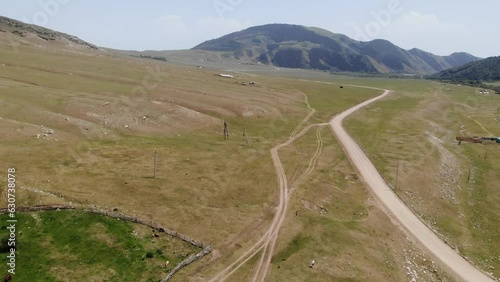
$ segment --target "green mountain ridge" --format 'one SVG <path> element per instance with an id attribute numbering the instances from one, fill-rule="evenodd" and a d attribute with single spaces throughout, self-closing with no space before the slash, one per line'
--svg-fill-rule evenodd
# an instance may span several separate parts
<path id="1" fill-rule="evenodd" d="M 486 82 L 500 81 L 500 56 L 497 57 L 492 57 L 482 60 L 474 62 L 469 63 L 462 66 L 449 69 L 443 71 L 430 77 L 432 78 L 444 80 L 470 80 Z"/>
<path id="2" fill-rule="evenodd" d="M 500 86 L 498 83 L 500 80 L 500 56 L 496 57 L 490 57 L 483 60 L 472 62 L 459 67 L 451 68 L 430 76 L 427 78 L 453 83 L 457 83 L 494 90 L 498 94 L 500 94 Z"/>
<path id="3" fill-rule="evenodd" d="M 461 65 L 481 59 L 466 53 L 455 53 L 448 56 L 439 56 L 417 49 L 405 50 L 386 40 L 379 39 L 368 42 L 360 42 L 341 34 L 336 34 L 320 28 L 283 24 L 271 24 L 260 26 L 252 27 L 242 31 L 229 34 L 222 37 L 204 42 L 192 49 L 197 50 L 227 52 L 236 59 L 248 61 L 255 63 L 270 64 L 279 67 L 314 69 L 329 71 L 412 74 L 427 75 L 436 73 L 446 69 Z"/>

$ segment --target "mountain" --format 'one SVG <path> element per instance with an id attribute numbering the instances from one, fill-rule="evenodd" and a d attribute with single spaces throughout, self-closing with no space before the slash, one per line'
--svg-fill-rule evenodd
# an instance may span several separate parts
<path id="1" fill-rule="evenodd" d="M 44 48 L 50 45 L 52 47 L 57 45 L 60 49 L 64 49 L 73 51 L 78 50 L 78 51 L 85 50 L 98 50 L 99 48 L 94 45 L 82 40 L 78 37 L 55 31 L 35 25 L 28 24 L 12 19 L 6 17 L 0 16 L 0 41 L 12 45 L 29 45 Z"/>
<path id="2" fill-rule="evenodd" d="M 456 53 L 445 57 L 439 56 L 417 49 L 405 50 L 386 40 L 375 40 L 368 42 L 360 42 L 341 34 L 336 34 L 326 30 L 318 28 L 284 24 L 270 24 L 261 26 L 252 27 L 242 31 L 229 34 L 217 39 L 207 41 L 193 48 L 195 50 L 200 50 L 225 52 L 237 59 L 258 63 L 271 64 L 280 67 L 298 68 L 353 72 L 421 74 L 422 75 L 433 74 L 449 68 L 459 66 L 480 59 L 466 53 Z"/>
<path id="3" fill-rule="evenodd" d="M 466 85 L 494 90 L 498 94 L 500 94 L 500 85 L 498 85 L 498 81 L 500 81 L 500 56 L 498 57 L 492 57 L 482 60 L 469 63 L 459 67 L 455 67 L 430 76 L 428 78 L 454 83 L 458 83 Z"/>
<path id="4" fill-rule="evenodd" d="M 500 56 L 498 57 L 492 57 L 482 60 L 474 62 L 469 63 L 462 66 L 449 69 L 443 71 L 430 77 L 432 78 L 444 80 L 466 80 L 487 82 L 496 81 L 500 81 Z"/>

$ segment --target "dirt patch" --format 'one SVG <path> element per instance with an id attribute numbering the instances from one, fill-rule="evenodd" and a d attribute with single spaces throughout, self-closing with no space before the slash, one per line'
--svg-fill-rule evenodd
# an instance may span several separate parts
<path id="1" fill-rule="evenodd" d="M 319 206 L 310 202 L 306 200 L 302 199 L 301 202 L 302 205 L 308 210 L 315 213 L 326 214 L 328 211 L 328 209 L 322 206 Z"/>

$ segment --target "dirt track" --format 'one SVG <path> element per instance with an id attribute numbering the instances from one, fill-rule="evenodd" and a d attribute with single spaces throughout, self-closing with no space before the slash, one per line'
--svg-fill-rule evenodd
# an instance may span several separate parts
<path id="1" fill-rule="evenodd" d="M 275 147 L 271 150 L 271 154 L 278 179 L 280 194 L 279 203 L 273 221 L 263 236 L 251 247 L 230 265 L 221 271 L 213 278 L 209 281 L 224 281 L 229 277 L 249 260 L 263 250 L 252 281 L 264 281 L 267 275 L 280 229 L 284 222 L 289 201 L 295 189 L 309 174 L 313 172 L 318 159 L 321 154 L 323 143 L 321 136 L 321 127 L 329 125 L 327 123 L 321 124 L 313 124 L 301 129 L 312 116 L 315 112 L 315 109 L 311 108 L 308 102 L 307 95 L 304 94 L 306 105 L 311 111 L 296 128 L 286 142 Z M 311 160 L 308 168 L 304 174 L 302 174 L 296 182 L 289 186 L 284 168 L 279 157 L 279 150 L 290 145 L 296 140 L 300 138 L 314 127 L 318 127 L 317 136 L 318 146 L 315 154 Z"/>
<path id="2" fill-rule="evenodd" d="M 384 94 L 356 106 L 348 110 L 333 118 L 330 125 L 349 158 L 371 190 L 387 210 L 390 215 L 394 218 L 425 247 L 431 252 L 433 256 L 441 261 L 441 265 L 445 266 L 460 279 L 466 281 L 494 281 L 476 268 L 453 250 L 450 246 L 445 243 L 413 213 L 392 190 L 363 151 L 349 135 L 342 126 L 343 119 L 363 107 L 387 96 L 391 91 L 385 90 Z"/>
<path id="3" fill-rule="evenodd" d="M 441 262 L 440 265 L 448 268 L 448 272 L 455 275 L 457 279 L 468 281 L 494 281 L 476 268 L 453 250 L 450 246 L 446 244 L 411 211 L 397 196 L 388 185 L 362 150 L 348 134 L 342 126 L 343 119 L 362 108 L 387 96 L 391 91 L 382 89 L 351 85 L 347 86 L 383 90 L 384 94 L 364 102 L 334 117 L 329 124 L 318 124 L 310 125 L 300 130 L 313 114 L 315 110 L 310 107 L 306 97 L 306 103 L 311 110 L 308 116 L 299 124 L 290 137 L 288 141 L 275 147 L 270 151 L 277 174 L 280 192 L 279 204 L 276 209 L 276 213 L 270 226 L 263 236 L 250 248 L 230 265 L 218 273 L 211 281 L 224 281 L 261 251 L 263 251 L 255 272 L 252 281 L 265 281 L 268 273 L 278 235 L 285 218 L 289 200 L 298 184 L 308 176 L 313 171 L 322 149 L 321 126 L 330 125 L 352 163 L 375 195 L 384 206 L 391 217 L 395 219 L 425 247 L 429 250 L 432 255 Z M 289 186 L 285 172 L 278 154 L 279 150 L 289 145 L 309 131 L 312 127 L 319 127 L 317 133 L 318 147 L 316 153 L 310 162 L 307 170 L 296 182 Z"/>

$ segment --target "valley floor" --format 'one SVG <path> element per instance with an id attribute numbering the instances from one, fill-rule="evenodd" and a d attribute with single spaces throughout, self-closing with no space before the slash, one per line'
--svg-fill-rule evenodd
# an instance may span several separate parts
<path id="1" fill-rule="evenodd" d="M 261 253 L 270 266 L 266 272 L 269 281 L 330 281 L 334 280 L 379 281 L 399 281 L 417 279 L 428 281 L 453 281 L 433 258 L 392 222 L 351 165 L 340 145 L 326 127 L 313 127 L 302 135 L 299 129 L 329 121 L 332 116 L 381 93 L 376 90 L 317 83 L 261 73 L 254 74 L 236 73 L 233 79 L 222 78 L 217 71 L 101 52 L 62 52 L 19 44 L 15 48 L 3 43 L 0 47 L 0 135 L 1 170 L 14 166 L 18 171 L 18 205 L 29 206 L 44 204 L 79 204 L 112 210 L 154 221 L 212 246 L 214 250 L 210 255 L 178 273 L 173 281 L 205 281 L 214 277 L 258 242 L 270 228 L 276 214 L 281 214 L 279 237 L 268 236 L 269 250 Z M 452 118 L 448 124 L 441 124 L 439 112 L 454 101 L 454 97 L 439 91 L 441 86 L 431 82 L 406 80 L 348 79 L 344 77 L 329 77 L 337 83 L 360 84 L 396 90 L 397 95 L 372 105 L 356 114 L 346 124 L 386 179 L 393 181 L 392 169 L 399 158 L 403 161 L 396 191 L 413 210 L 459 247 L 460 251 L 487 271 L 497 271 L 500 267 L 495 260 L 498 241 L 493 220 L 500 209 L 496 205 L 495 149 L 488 149 L 487 164 L 482 164 L 476 147 L 466 145 L 450 151 L 451 143 L 435 142 L 433 136 L 441 140 L 450 140 L 445 134 L 454 123 L 457 112 L 448 112 Z M 446 186 L 436 174 L 441 164 L 435 157 L 437 152 L 433 144 L 440 144 L 457 156 L 457 163 L 465 165 L 468 156 L 473 165 L 469 184 L 456 191 Z M 479 130 L 474 119 L 494 134 L 495 123 L 490 123 L 484 112 L 492 110 L 496 97 L 480 97 L 477 104 L 460 101 L 474 110 L 456 104 L 468 113 L 463 116 L 464 133 Z M 244 281 L 252 279 L 260 265 L 259 256 L 255 256 L 233 274 L 227 281 Z M 279 180 L 296 189 L 287 201 L 288 209 L 278 209 L 280 196 Z M 467 169 L 441 165 L 450 181 L 463 181 Z M 279 149 L 283 175 L 277 180 L 271 149 L 282 143 L 289 145 Z M 432 119 L 434 126 L 422 131 L 422 117 Z M 224 121 L 229 125 L 229 140 L 223 139 Z M 324 75 L 305 71 L 305 75 L 322 79 Z M 433 183 L 425 183 L 426 175 L 436 175 Z M 443 190 L 427 191 L 427 187 L 439 187 Z M 308 267 L 313 259 L 317 262 L 314 268 Z M 157 157 L 154 179 L 154 151 Z M 256 85 L 241 85 L 254 80 Z M 5 178 L 0 180 L 2 188 L 6 185 Z M 308 97 L 309 108 L 304 101 L 304 95 Z M 468 97 L 464 89 L 460 97 Z M 453 205 L 453 197 L 461 202 Z M 404 145 L 416 142 L 412 148 Z"/>

